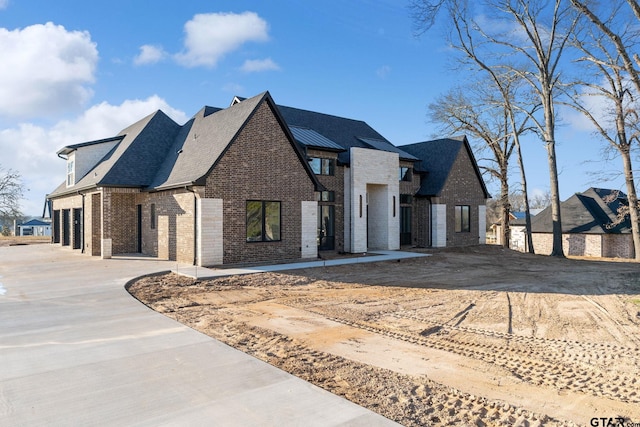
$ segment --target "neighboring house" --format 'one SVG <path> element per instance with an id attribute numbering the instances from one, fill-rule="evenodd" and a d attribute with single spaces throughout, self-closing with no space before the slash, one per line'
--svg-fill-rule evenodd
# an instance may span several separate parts
<path id="1" fill-rule="evenodd" d="M 160 111 L 135 123 L 113 138 L 66 146 L 57 153 L 67 160 L 67 179 L 50 196 L 53 221 L 53 242 L 105 258 L 117 254 L 138 252 L 164 259 L 204 265 L 316 258 L 320 249 L 359 253 L 377 249 L 396 250 L 402 245 L 437 246 L 483 243 L 477 230 L 484 229 L 484 202 L 488 196 L 465 137 L 435 144 L 429 142 L 397 148 L 364 122 L 276 105 L 268 92 L 249 99 L 235 97 L 228 109 L 205 107 L 181 127 Z"/>
<path id="2" fill-rule="evenodd" d="M 509 212 L 509 228 L 510 232 L 509 247 L 511 249 L 523 252 L 527 251 L 526 232 L 526 212 Z M 494 236 L 494 240 L 495 244 L 502 245 L 503 236 L 502 233 L 502 221 L 492 224 L 491 229 Z M 530 209 L 530 214 L 532 218 L 544 209 Z"/>
<path id="3" fill-rule="evenodd" d="M 51 223 L 47 221 L 43 221 L 38 219 L 32 219 L 28 221 L 17 226 L 19 236 L 51 236 Z"/>
<path id="4" fill-rule="evenodd" d="M 629 204 L 625 194 L 617 190 L 590 188 L 582 193 L 577 193 L 561 203 L 561 211 L 563 250 L 566 255 L 615 258 L 634 258 L 634 253 L 630 219 L 628 214 L 621 223 L 616 221 L 617 213 L 620 206 Z M 532 219 L 532 235 L 535 252 L 541 254 L 550 254 L 552 250 L 552 226 L 551 207 L 542 211 Z"/>

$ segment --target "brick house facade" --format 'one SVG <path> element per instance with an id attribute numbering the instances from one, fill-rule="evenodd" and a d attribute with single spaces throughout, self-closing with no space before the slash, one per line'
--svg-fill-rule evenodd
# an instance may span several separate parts
<path id="1" fill-rule="evenodd" d="M 562 233 L 563 250 L 566 255 L 575 256 L 618 258 L 635 258 L 630 219 L 628 213 L 621 222 L 617 218 L 617 212 L 621 205 L 629 205 L 625 194 L 617 190 L 594 188 L 590 188 L 584 192 L 575 194 L 561 203 Z M 552 252 L 553 242 L 551 208 L 548 207 L 532 218 L 532 234 L 533 246 L 536 253 L 548 255 Z"/>
<path id="2" fill-rule="evenodd" d="M 118 254 L 138 253 L 188 264 L 211 265 L 278 261 L 318 257 L 318 251 L 359 252 L 378 249 L 394 250 L 404 246 L 436 246 L 482 244 L 486 189 L 465 138 L 395 147 L 364 122 L 276 105 L 268 92 L 249 99 L 236 98 L 227 109 L 205 107 L 181 127 L 159 111 L 124 129 L 117 137 L 68 146 L 57 153 L 67 159 L 67 179 L 47 197 L 51 200 L 54 243 L 105 258 Z"/>

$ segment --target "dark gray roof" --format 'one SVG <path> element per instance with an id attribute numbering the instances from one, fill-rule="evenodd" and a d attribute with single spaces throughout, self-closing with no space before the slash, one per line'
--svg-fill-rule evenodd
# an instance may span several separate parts
<path id="1" fill-rule="evenodd" d="M 424 196 L 438 196 L 442 190 L 445 183 L 462 148 L 466 149 L 470 158 L 486 198 L 490 197 L 485 185 L 471 149 L 465 136 L 449 138 L 439 139 L 401 146 L 400 148 L 418 158 L 420 161 L 415 163 L 414 167 L 416 171 L 423 174 L 422 183 L 417 195 Z"/>
<path id="2" fill-rule="evenodd" d="M 294 126 L 289 126 L 290 129 L 296 141 L 308 148 L 318 148 L 333 151 L 345 151 L 343 147 L 318 133 L 312 129 Z"/>
<path id="3" fill-rule="evenodd" d="M 192 184 L 205 177 L 256 108 L 265 97 L 264 93 L 233 105 L 226 109 L 211 112 L 206 107 L 202 109 L 190 120 L 184 125 L 166 154 L 165 159 L 149 187 L 159 189 Z"/>
<path id="4" fill-rule="evenodd" d="M 312 129 L 317 133 L 337 144 L 341 146 L 345 151 L 339 154 L 338 158 L 341 163 L 348 164 L 350 161 L 350 155 L 349 150 L 352 147 L 365 148 L 371 148 L 371 146 L 365 143 L 362 139 L 371 139 L 379 141 L 383 144 L 387 145 L 388 151 L 393 151 L 394 146 L 380 134 L 363 121 L 355 120 L 321 113 L 284 106 L 278 106 L 279 109 L 286 123 L 290 126 Z"/>
<path id="5" fill-rule="evenodd" d="M 267 91 L 252 98 L 235 103 L 226 109 L 205 106 L 195 116 L 181 127 L 159 110 L 125 129 L 115 138 L 108 140 L 120 140 L 89 173 L 72 187 L 67 188 L 64 182 L 48 196 L 53 197 L 101 186 L 135 187 L 148 190 L 174 188 L 185 185 L 202 185 L 205 178 L 257 108 L 264 101 L 268 102 L 307 172 L 317 189 L 323 188 L 316 178 Z"/>
<path id="6" fill-rule="evenodd" d="M 619 224 L 612 226 L 617 215 L 617 211 L 619 207 L 628 203 L 627 199 L 625 194 L 617 190 L 594 188 L 590 188 L 582 193 L 576 193 L 561 204 L 562 233 L 609 234 L 631 233 L 631 227 L 630 220 L 628 216 Z M 553 233 L 551 207 L 548 207 L 532 219 L 532 231 L 538 233 Z"/>

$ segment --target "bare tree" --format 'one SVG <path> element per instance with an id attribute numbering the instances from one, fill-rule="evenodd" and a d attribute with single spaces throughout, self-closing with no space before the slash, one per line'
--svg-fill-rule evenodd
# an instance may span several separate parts
<path id="1" fill-rule="evenodd" d="M 474 31 L 482 35 L 484 42 L 494 54 L 491 58 L 492 68 L 500 67 L 516 75 L 528 84 L 532 92 L 538 98 L 543 115 L 531 114 L 530 117 L 545 145 L 547 154 L 552 200 L 553 246 L 551 255 L 563 257 L 562 232 L 555 140 L 556 118 L 555 103 L 560 83 L 560 61 L 567 46 L 568 41 L 576 26 L 577 19 L 573 9 L 562 0 L 547 1 L 543 0 L 485 0 L 482 4 L 486 11 L 492 11 L 496 21 L 493 25 L 482 26 L 477 20 L 473 22 Z M 412 6 L 414 19 L 423 19 L 422 24 L 424 29 L 433 24 L 433 15 L 429 21 L 429 13 L 437 13 L 445 7 L 451 16 L 456 16 L 459 10 L 465 10 L 467 5 L 466 0 L 414 0 Z"/>
<path id="2" fill-rule="evenodd" d="M 11 219 L 21 216 L 20 207 L 20 200 L 23 194 L 23 187 L 19 173 L 10 169 L 5 170 L 0 164 L 0 218 L 5 219 Z"/>
<path id="3" fill-rule="evenodd" d="M 640 216 L 638 210 L 638 198 L 635 185 L 632 162 L 632 152 L 633 144 L 638 142 L 640 137 L 640 117 L 638 113 L 636 97 L 640 92 L 640 87 L 636 87 L 625 66 L 625 55 L 619 51 L 622 46 L 626 52 L 637 46 L 640 37 L 629 22 L 626 26 L 620 22 L 624 13 L 620 11 L 621 3 L 609 3 L 609 16 L 601 21 L 602 26 L 619 28 L 614 40 L 597 25 L 587 28 L 582 37 L 576 39 L 574 44 L 583 54 L 579 61 L 590 74 L 591 79 L 579 82 L 579 89 L 572 93 L 570 105 L 583 114 L 596 129 L 596 133 L 621 157 L 629 205 L 624 207 L 624 212 L 619 212 L 619 216 L 623 217 L 629 214 L 636 260 L 640 260 Z M 601 101 L 589 104 L 589 98 Z"/>

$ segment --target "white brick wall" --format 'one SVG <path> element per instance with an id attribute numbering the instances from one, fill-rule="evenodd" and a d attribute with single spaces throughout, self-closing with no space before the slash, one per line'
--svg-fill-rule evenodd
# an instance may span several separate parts
<path id="1" fill-rule="evenodd" d="M 301 258 L 317 258 L 318 253 L 317 250 L 317 225 L 318 203 L 315 201 L 302 201 L 301 204 Z"/>
<path id="2" fill-rule="evenodd" d="M 397 153 L 393 153 L 355 147 L 350 150 L 351 159 L 350 182 L 350 251 L 354 253 L 366 252 L 368 248 L 375 249 L 395 250 L 399 248 L 399 157 Z M 396 211 L 394 217 L 393 206 L 393 197 L 396 197 Z M 367 196 L 369 201 L 368 216 L 367 212 Z"/>
<path id="3" fill-rule="evenodd" d="M 223 263 L 223 199 L 199 198 L 197 206 L 198 213 L 197 218 L 197 228 L 198 232 L 197 241 L 197 262 L 199 266 L 206 266 L 219 265 Z"/>
<path id="4" fill-rule="evenodd" d="M 446 204 L 432 204 L 432 247 L 446 247 L 447 240 L 446 208 Z"/>
<path id="5" fill-rule="evenodd" d="M 486 244 L 486 205 L 479 205 L 478 208 L 479 238 L 479 244 Z"/>
<path id="6" fill-rule="evenodd" d="M 110 259 L 112 256 L 112 239 L 108 238 L 109 239 L 101 239 L 101 258 L 104 259 Z"/>

